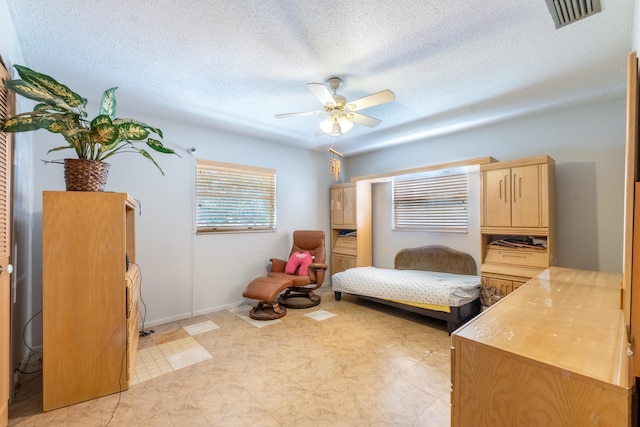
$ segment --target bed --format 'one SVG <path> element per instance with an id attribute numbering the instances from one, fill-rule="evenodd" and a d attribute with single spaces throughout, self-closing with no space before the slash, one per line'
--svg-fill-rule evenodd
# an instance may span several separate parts
<path id="1" fill-rule="evenodd" d="M 439 245 L 403 249 L 396 254 L 393 269 L 386 269 L 374 267 L 356 267 L 332 275 L 332 287 L 337 301 L 341 300 L 342 293 L 350 294 L 362 298 L 446 321 L 449 334 L 480 312 L 480 278 L 477 274 L 476 263 L 470 254 Z"/>

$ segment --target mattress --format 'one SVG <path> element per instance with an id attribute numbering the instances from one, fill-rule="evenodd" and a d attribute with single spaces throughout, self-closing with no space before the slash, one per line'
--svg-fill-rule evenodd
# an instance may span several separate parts
<path id="1" fill-rule="evenodd" d="M 480 293 L 480 276 L 445 273 L 427 271 L 386 269 L 374 267 L 356 267 L 332 275 L 332 289 L 336 291 L 396 301 L 418 304 L 428 304 L 436 306 L 458 307 L 468 303 L 478 298 Z"/>

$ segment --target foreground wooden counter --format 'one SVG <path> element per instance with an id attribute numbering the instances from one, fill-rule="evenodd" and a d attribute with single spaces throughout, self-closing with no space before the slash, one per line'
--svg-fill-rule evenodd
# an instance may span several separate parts
<path id="1" fill-rule="evenodd" d="M 451 369 L 452 380 L 451 417 L 452 426 L 629 426 L 631 417 L 631 384 L 624 317 L 621 307 L 621 287 L 622 275 L 552 267 L 540 274 L 452 334 Z"/>

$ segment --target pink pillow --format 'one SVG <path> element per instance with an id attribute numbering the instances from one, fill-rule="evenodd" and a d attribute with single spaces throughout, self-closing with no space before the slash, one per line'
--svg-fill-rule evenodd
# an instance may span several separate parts
<path id="1" fill-rule="evenodd" d="M 285 267 L 284 273 L 289 274 L 296 274 L 296 269 L 298 269 L 297 275 L 308 275 L 308 267 L 313 261 L 311 254 L 307 251 L 303 252 L 295 251 L 297 252 L 292 253 Z"/>

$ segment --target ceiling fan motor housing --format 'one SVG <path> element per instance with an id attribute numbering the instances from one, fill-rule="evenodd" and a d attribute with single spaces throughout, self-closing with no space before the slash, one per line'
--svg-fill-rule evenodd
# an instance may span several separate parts
<path id="1" fill-rule="evenodd" d="M 342 82 L 342 80 L 338 77 L 332 77 L 327 80 L 327 83 L 332 90 L 334 95 L 335 95 Z"/>
<path id="2" fill-rule="evenodd" d="M 325 106 L 325 110 L 328 112 L 336 109 L 341 110 L 342 110 L 346 103 L 346 99 L 344 96 L 335 94 L 333 95 L 332 95 L 335 101 L 335 105 L 332 106 L 330 105 Z"/>

